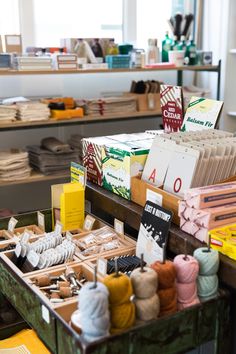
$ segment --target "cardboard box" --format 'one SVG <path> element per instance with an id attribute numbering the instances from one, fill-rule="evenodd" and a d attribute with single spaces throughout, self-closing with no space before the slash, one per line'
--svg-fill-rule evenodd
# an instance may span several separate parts
<path id="1" fill-rule="evenodd" d="M 139 205 L 144 206 L 149 195 L 153 196 L 153 201 L 156 196 L 157 199 L 162 200 L 162 204 L 161 204 L 164 208 L 169 210 L 173 212 L 173 217 L 172 221 L 177 225 L 180 225 L 180 220 L 178 214 L 178 204 L 181 199 L 176 196 L 169 193 L 163 190 L 161 186 L 157 187 L 148 183 L 145 181 L 141 180 L 141 176 L 138 175 L 131 178 L 131 200 Z"/>
<path id="2" fill-rule="evenodd" d="M 126 96 L 131 96 L 136 98 L 137 102 L 137 110 L 140 111 L 157 111 L 160 115 L 161 110 L 160 97 L 160 93 L 150 93 L 138 94 L 127 92 L 123 94 Z"/>
<path id="3" fill-rule="evenodd" d="M 72 230 L 83 227 L 84 220 L 85 206 L 85 195 L 84 186 L 79 183 L 68 183 L 66 184 L 59 184 L 51 186 L 51 195 L 52 211 L 53 209 L 52 216 L 52 222 L 54 226 L 54 222 L 55 210 L 59 212 L 60 210 L 60 221 L 63 227 L 63 231 Z"/>
<path id="4" fill-rule="evenodd" d="M 102 148 L 106 145 L 104 144 L 108 143 L 112 141 L 108 138 L 106 137 L 97 137 L 93 138 L 86 138 L 82 139 L 82 147 L 83 153 L 82 151 L 83 161 L 83 166 L 87 168 L 87 179 L 92 182 L 101 186 L 102 186 Z"/>
<path id="5" fill-rule="evenodd" d="M 137 142 L 132 143 L 121 144 L 109 144 L 102 148 L 102 169 L 103 173 L 102 184 L 104 188 L 126 199 L 131 200 L 131 178 L 136 175 L 143 171 L 147 156 L 149 152 L 149 149 L 140 147 Z"/>

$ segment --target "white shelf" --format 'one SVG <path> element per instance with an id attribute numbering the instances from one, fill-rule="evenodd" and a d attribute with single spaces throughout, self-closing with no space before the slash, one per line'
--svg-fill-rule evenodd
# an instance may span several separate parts
<path id="1" fill-rule="evenodd" d="M 236 117 L 236 111 L 229 111 L 227 114 L 230 116 L 235 117 Z"/>
<path id="2" fill-rule="evenodd" d="M 230 49 L 229 53 L 232 54 L 236 54 L 236 48 L 232 49 Z"/>

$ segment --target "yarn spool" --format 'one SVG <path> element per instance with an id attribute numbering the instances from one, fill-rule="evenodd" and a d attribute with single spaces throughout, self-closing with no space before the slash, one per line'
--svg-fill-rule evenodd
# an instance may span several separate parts
<path id="1" fill-rule="evenodd" d="M 175 282 L 176 280 L 176 271 L 173 262 L 169 261 L 165 261 L 164 263 L 157 261 L 150 266 L 157 273 L 158 277 L 158 284 L 159 288 L 157 292 L 160 300 L 160 312 L 159 316 L 162 317 L 162 316 L 175 313 L 177 310 L 177 295 Z"/>
<path id="2" fill-rule="evenodd" d="M 187 255 L 187 244 L 185 240 L 185 247 L 186 251 L 185 254 L 178 255 L 174 259 L 174 265 L 176 270 L 177 282 L 176 281 L 177 294 L 178 308 L 179 310 L 199 303 L 199 299 L 197 293 L 197 286 L 196 281 L 198 274 L 199 270 L 199 266 L 198 262 L 194 257 Z"/>
<path id="3" fill-rule="evenodd" d="M 80 310 L 77 310 L 72 314 L 70 324 L 73 329 L 79 334 L 81 334 L 82 333 L 81 328 L 80 314 Z"/>
<path id="4" fill-rule="evenodd" d="M 96 286 L 92 282 L 88 282 L 81 288 L 79 296 L 79 304 L 80 318 L 79 318 L 83 336 L 86 341 L 92 341 L 109 334 L 110 320 L 108 305 L 108 298 L 109 294 L 107 289 L 104 284 L 95 282 Z"/>
<path id="5" fill-rule="evenodd" d="M 158 285 L 158 277 L 156 272 L 152 269 L 148 267 L 144 267 L 142 272 L 141 268 L 137 268 L 131 273 L 130 277 L 132 284 L 135 296 L 141 299 L 144 299 L 152 297 L 156 292 Z"/>
<path id="6" fill-rule="evenodd" d="M 175 283 L 176 275 L 176 271 L 172 261 L 167 261 L 164 263 L 159 262 L 161 261 L 155 261 L 151 266 L 152 269 L 155 270 L 158 276 L 158 285 L 159 289 L 167 289 L 173 287 Z"/>
<path id="7" fill-rule="evenodd" d="M 207 276 L 199 275 L 197 280 L 198 294 L 200 297 L 201 298 L 205 299 L 204 300 L 212 298 L 216 296 L 218 289 L 218 277 L 215 273 L 215 275 L 211 275 Z"/>
<path id="8" fill-rule="evenodd" d="M 159 299 L 160 297 L 160 302 L 161 310 L 163 309 L 167 309 L 175 307 L 176 309 L 177 295 L 176 290 L 173 286 L 172 288 L 164 289 L 158 291 Z"/>
<path id="9" fill-rule="evenodd" d="M 198 260 L 199 264 L 199 275 L 197 280 L 198 294 L 201 300 L 207 300 L 212 298 L 216 296 L 218 291 L 218 279 L 217 274 L 219 267 L 219 255 L 218 251 L 205 247 L 195 249 L 194 253 L 194 257 Z M 210 240 L 209 243 L 210 246 Z"/>
<path id="10" fill-rule="evenodd" d="M 196 258 L 199 263 L 199 275 L 203 275 L 207 276 L 209 275 L 213 275 L 217 273 L 219 268 L 219 254 L 217 250 L 210 249 L 206 247 L 202 247 L 195 250 L 193 256 L 194 254 L 194 258 Z"/>
<path id="11" fill-rule="evenodd" d="M 111 326 L 110 333 L 119 333 L 126 329 L 131 327 L 135 321 L 135 305 L 129 300 L 133 294 L 133 290 L 132 286 L 131 281 L 129 277 L 117 271 L 116 273 L 113 273 L 105 277 L 104 283 L 108 289 L 109 293 L 110 312 L 111 320 Z M 116 266 L 117 268 L 117 261 Z"/>
<path id="12" fill-rule="evenodd" d="M 136 317 L 138 322 L 143 321 L 147 321 L 155 319 L 158 317 L 160 310 L 160 301 L 158 296 L 156 293 L 158 286 L 158 278 L 157 274 L 153 269 L 146 267 L 141 267 L 134 270 L 131 274 L 130 278 L 133 286 L 135 297 L 134 302 L 136 309 Z M 143 264 L 141 260 L 141 265 Z"/>
<path id="13" fill-rule="evenodd" d="M 198 275 L 199 269 L 199 264 L 197 260 L 193 257 L 189 255 L 188 254 L 186 259 L 186 255 L 180 254 L 175 257 L 173 262 L 176 270 L 176 273 L 177 281 L 181 283 L 191 283 L 196 281 Z"/>

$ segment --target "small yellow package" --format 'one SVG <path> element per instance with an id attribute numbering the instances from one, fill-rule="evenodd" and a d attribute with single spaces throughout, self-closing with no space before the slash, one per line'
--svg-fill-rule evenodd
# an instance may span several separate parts
<path id="1" fill-rule="evenodd" d="M 220 228 L 214 229 L 209 232 L 209 234 L 211 237 L 211 248 L 214 249 L 218 250 L 218 251 L 232 259 L 236 260 L 236 224 L 231 224 Z"/>
<path id="2" fill-rule="evenodd" d="M 55 224 L 55 220 L 58 220 L 62 223 L 63 231 L 72 230 L 78 229 L 83 227 L 84 220 L 85 206 L 85 190 L 84 186 L 80 183 L 70 183 L 66 184 L 60 184 L 51 186 L 52 196 L 52 207 L 53 221 L 53 225 Z"/>

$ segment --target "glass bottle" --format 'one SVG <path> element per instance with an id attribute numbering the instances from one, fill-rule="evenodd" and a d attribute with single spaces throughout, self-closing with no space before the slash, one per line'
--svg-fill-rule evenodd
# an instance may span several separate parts
<path id="1" fill-rule="evenodd" d="M 149 39 L 148 42 L 147 59 L 147 64 L 151 64 L 158 63 L 159 61 L 159 49 L 157 45 L 157 39 Z"/>
<path id="2" fill-rule="evenodd" d="M 197 53 L 196 46 L 193 39 L 192 37 L 186 47 L 186 50 L 185 57 L 189 58 L 188 59 L 188 64 L 191 65 L 196 65 L 197 63 Z"/>
<path id="3" fill-rule="evenodd" d="M 176 36 L 174 36 L 173 41 L 171 46 L 171 50 L 178 50 L 178 42 L 179 44 L 178 37 Z"/>
<path id="4" fill-rule="evenodd" d="M 172 41 L 170 37 L 169 39 L 169 35 L 167 31 L 166 33 L 165 38 L 162 42 L 162 62 L 168 62 L 168 60 L 169 62 L 168 53 L 171 49 Z"/>

